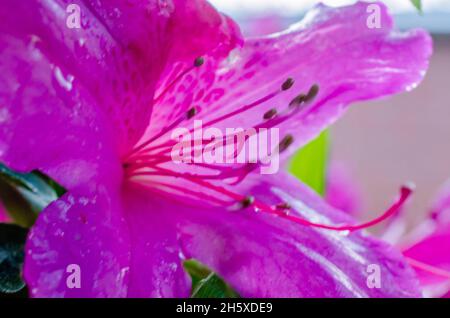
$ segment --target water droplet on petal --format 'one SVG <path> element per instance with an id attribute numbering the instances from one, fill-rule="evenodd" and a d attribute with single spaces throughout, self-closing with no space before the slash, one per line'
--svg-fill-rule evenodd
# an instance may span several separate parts
<path id="1" fill-rule="evenodd" d="M 62 87 L 66 90 L 69 91 L 72 89 L 72 83 L 74 79 L 74 76 L 70 74 L 66 76 L 64 76 L 60 68 L 58 67 L 56 67 L 54 71 L 54 74 L 57 81 L 60 85 Z"/>

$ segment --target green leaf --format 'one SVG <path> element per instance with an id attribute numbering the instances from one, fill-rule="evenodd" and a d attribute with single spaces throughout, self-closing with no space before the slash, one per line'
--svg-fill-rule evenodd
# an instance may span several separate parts
<path id="1" fill-rule="evenodd" d="M 326 170 L 329 142 L 329 132 L 326 130 L 315 139 L 301 149 L 294 155 L 290 164 L 289 171 L 303 182 L 313 189 L 319 194 L 323 196 L 325 194 L 326 178 Z"/>
<path id="2" fill-rule="evenodd" d="M 24 259 L 24 246 L 27 234 L 27 230 L 19 226 L 12 224 L 6 224 L 0 223 L 0 292 L 5 293 L 15 293 L 21 290 L 25 287 L 25 284 L 21 277 L 21 273 Z"/>
<path id="3" fill-rule="evenodd" d="M 49 204 L 65 193 L 65 189 L 42 173 L 37 171 L 33 171 L 29 173 L 18 173 L 12 170 L 0 163 L 0 196 L 9 214 L 16 224 L 29 228 L 33 225 L 39 213 Z"/>
<path id="4" fill-rule="evenodd" d="M 410 0 L 411 2 L 418 11 L 422 13 L 422 1 L 420 0 Z"/>
<path id="5" fill-rule="evenodd" d="M 184 267 L 191 277 L 192 281 L 192 285 L 191 298 L 238 298 L 240 297 L 229 285 L 225 283 L 223 279 L 206 267 L 197 261 L 192 259 L 184 261 Z"/>

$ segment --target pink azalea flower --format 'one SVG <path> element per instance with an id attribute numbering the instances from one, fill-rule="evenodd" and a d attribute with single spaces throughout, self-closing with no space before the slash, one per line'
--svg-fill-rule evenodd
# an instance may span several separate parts
<path id="1" fill-rule="evenodd" d="M 82 29 L 67 28 L 65 10 L 68 0 L 42 2 L 4 1 L 0 4 L 1 27 L 0 100 L 3 115 L 0 124 L 0 160 L 13 169 L 24 171 L 40 169 L 68 189 L 68 193 L 45 209 L 30 232 L 26 246 L 24 275 L 32 296 L 139 297 L 159 297 L 188 296 L 191 284 L 182 266 L 182 259 L 195 258 L 213 269 L 244 297 L 403 297 L 420 295 L 413 272 L 399 254 L 389 246 L 357 230 L 374 224 L 394 214 L 411 192 L 403 187 L 399 200 L 378 219 L 356 227 L 350 217 L 332 208 L 287 173 L 263 176 L 249 164 L 226 166 L 175 164 L 170 161 L 172 127 L 192 127 L 193 116 L 214 127 L 277 127 L 284 138 L 281 144 L 283 160 L 340 116 L 350 103 L 413 89 L 424 76 L 431 52 L 431 39 L 424 31 L 414 30 L 404 33 L 393 31 L 392 19 L 381 2 L 381 29 L 367 28 L 367 2 L 337 9 L 320 5 L 311 11 L 302 22 L 277 36 L 248 40 L 243 39 L 235 23 L 202 0 L 80 1 Z M 66 285 L 66 268 L 71 263 L 81 267 L 81 289 L 69 289 Z M 382 288 L 368 288 L 366 266 L 377 263 L 381 267 Z M 297 95 L 307 91 L 312 102 L 307 105 Z M 277 106 L 278 116 L 270 110 Z"/>

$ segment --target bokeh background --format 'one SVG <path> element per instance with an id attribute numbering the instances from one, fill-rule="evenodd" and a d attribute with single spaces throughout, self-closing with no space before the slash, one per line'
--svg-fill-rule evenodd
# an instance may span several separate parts
<path id="1" fill-rule="evenodd" d="M 410 180 L 416 184 L 416 192 L 407 209 L 409 227 L 416 225 L 427 212 L 440 187 L 450 178 L 450 0 L 422 0 L 423 14 L 419 13 L 409 0 L 384 1 L 394 15 L 397 27 L 403 29 L 418 27 L 426 28 L 434 37 L 434 52 L 428 73 L 424 81 L 416 90 L 387 99 L 353 105 L 343 118 L 330 128 L 330 141 L 329 162 L 338 164 L 350 178 L 354 184 L 361 202 L 361 218 L 365 219 L 382 212 L 390 202 L 401 184 Z M 305 12 L 319 1 L 306 0 L 211 0 L 216 7 L 239 21 L 246 35 L 260 35 L 278 31 L 301 19 Z M 356 1 L 332 1 L 322 1 L 333 6 L 345 5 Z"/>

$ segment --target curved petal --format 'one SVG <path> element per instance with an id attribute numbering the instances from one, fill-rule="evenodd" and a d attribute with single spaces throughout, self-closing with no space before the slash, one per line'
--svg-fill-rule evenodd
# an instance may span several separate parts
<path id="1" fill-rule="evenodd" d="M 130 248 L 127 225 L 122 213 L 122 207 L 119 200 L 119 191 L 110 189 L 101 185 L 97 186 L 91 185 L 90 188 L 75 189 L 50 205 L 41 213 L 36 223 L 29 233 L 25 249 L 24 277 L 32 297 L 123 297 L 127 296 L 128 276 L 130 261 Z"/>
<path id="2" fill-rule="evenodd" d="M 394 31 L 391 19 L 384 4 L 361 2 L 351 6 L 336 8 L 319 5 L 309 12 L 302 22 L 281 33 L 266 37 L 247 40 L 242 49 L 237 49 L 223 62 L 210 59 L 199 69 L 184 77 L 156 107 L 155 116 L 161 121 L 170 122 L 184 114 L 193 105 L 199 106 L 201 111 L 196 118 L 207 122 L 241 109 L 239 114 L 213 124 L 215 128 L 234 127 L 248 128 L 260 125 L 280 128 L 280 135 L 292 134 L 296 140 L 292 150 L 305 143 L 337 119 L 352 102 L 376 98 L 412 89 L 420 82 L 425 73 L 431 53 L 431 40 L 429 35 L 421 30 L 414 30 L 404 33 Z M 288 103 L 300 93 L 308 91 L 314 83 L 319 84 L 320 90 L 316 100 L 301 111 L 288 110 Z M 289 77 L 296 79 L 294 87 L 244 111 L 242 107 L 280 90 L 280 86 Z M 368 5 L 375 5 L 379 10 L 381 23 L 380 28 L 368 28 L 369 14 L 367 10 Z M 274 107 L 278 109 L 279 116 L 262 124 L 264 114 Z M 170 112 L 163 110 L 171 105 Z M 287 116 L 283 122 L 283 112 Z M 164 121 L 163 116 L 170 118 Z"/>
<path id="3" fill-rule="evenodd" d="M 115 0 L 92 0 L 78 1 L 75 9 L 73 1 L 67 0 L 34 1 L 30 3 L 7 0 L 0 3 L 0 30 L 4 33 L 25 41 L 32 41 L 34 46 L 54 65 L 63 70 L 64 85 L 70 85 L 67 81 L 84 85 L 93 97 L 98 108 L 107 114 L 114 127 L 115 138 L 121 153 L 126 152 L 141 136 L 149 123 L 155 86 L 168 60 L 174 60 L 178 53 L 184 58 L 188 54 L 186 50 L 190 49 L 192 54 L 203 54 L 205 49 L 219 45 L 218 41 L 224 40 L 223 46 L 227 46 L 227 29 L 221 29 L 217 21 L 221 16 L 201 0 L 197 0 L 186 7 L 184 1 L 136 0 L 131 1 Z M 71 27 L 70 21 L 76 13 L 80 13 L 80 28 Z M 185 50 L 180 50 L 182 43 L 193 43 L 184 46 Z M 204 32 L 198 32 L 201 27 L 206 27 Z M 205 7 L 210 9 L 203 13 Z"/>
<path id="4" fill-rule="evenodd" d="M 206 54 L 212 57 L 220 59 L 227 55 L 233 49 L 242 42 L 240 30 L 237 24 L 231 19 L 225 15 L 220 13 L 205 0 L 195 0 L 186 2 L 185 0 L 174 0 L 175 11 L 174 16 L 169 29 L 170 33 L 168 41 L 171 49 L 171 57 L 170 62 L 187 62 L 192 63 L 195 58 Z"/>
<path id="5" fill-rule="evenodd" d="M 403 254 L 413 260 L 413 265 L 416 264 L 415 268 L 419 278 L 423 286 L 431 285 L 441 283 L 447 283 L 447 288 L 450 289 L 449 279 L 450 281 L 450 256 L 448 252 L 450 249 L 450 225 L 439 229 L 430 235 L 413 245 L 404 250 Z M 442 271 L 442 275 L 440 271 L 428 270 L 427 266 L 431 266 Z M 420 265 L 427 264 L 424 266 Z"/>
<path id="6" fill-rule="evenodd" d="M 415 269 L 422 285 L 431 296 L 440 296 L 450 290 L 450 253 L 447 253 L 450 249 L 450 183 L 447 182 L 440 191 L 434 203 L 430 212 L 431 222 L 423 222 L 413 233 L 412 239 L 416 241 L 405 247 L 404 252 L 405 256 L 409 257 L 413 265 L 416 264 Z"/>
<path id="7" fill-rule="evenodd" d="M 191 207 L 187 198 L 184 203 L 153 196 L 147 212 L 166 216 L 167 220 L 176 226 L 178 242 L 173 244 L 171 250 L 179 250 L 181 245 L 182 257 L 197 259 L 217 272 L 244 297 L 398 297 L 419 296 L 418 285 L 412 271 L 403 260 L 401 255 L 389 246 L 362 233 L 352 233 L 347 236 L 334 231 L 314 229 L 283 219 L 247 210 L 230 211 L 223 208 L 199 208 Z M 351 223 L 351 219 L 346 215 L 328 206 L 324 201 L 291 177 L 282 173 L 263 180 L 250 176 L 238 191 L 242 193 L 254 195 L 256 199 L 271 205 L 286 202 L 305 218 L 319 222 Z M 367 282 L 369 275 L 367 271 L 370 264 L 378 265 L 380 269 L 381 288 L 369 288 Z M 174 234 L 167 233 L 167 237 L 173 238 Z"/>
<path id="8" fill-rule="evenodd" d="M 160 201 L 156 196 L 152 196 L 146 189 L 129 183 L 124 189 L 123 196 L 127 213 L 126 217 L 129 225 L 131 241 L 131 248 L 130 279 L 127 297 L 189 297 L 191 286 L 188 276 L 180 262 L 180 250 L 174 224 L 165 210 L 155 208 L 155 201 Z"/>

